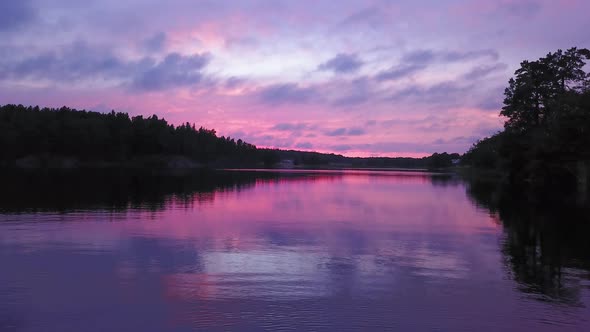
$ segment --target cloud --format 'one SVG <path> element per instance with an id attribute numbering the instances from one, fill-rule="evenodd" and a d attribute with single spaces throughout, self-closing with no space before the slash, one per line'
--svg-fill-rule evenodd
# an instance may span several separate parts
<path id="1" fill-rule="evenodd" d="M 300 142 L 295 145 L 295 148 L 302 149 L 311 149 L 313 148 L 313 144 L 309 142 Z"/>
<path id="2" fill-rule="evenodd" d="M 484 110 L 497 111 L 499 112 L 502 108 L 503 104 L 502 101 L 502 97 L 503 96 L 500 95 L 496 96 L 491 96 L 480 101 L 476 106 L 479 108 Z"/>
<path id="3" fill-rule="evenodd" d="M 375 28 L 381 25 L 385 22 L 387 22 L 387 17 L 383 13 L 378 7 L 370 7 L 355 12 L 348 16 L 343 20 L 342 19 L 341 25 L 348 26 L 352 26 L 364 24 L 368 25 Z"/>
<path id="4" fill-rule="evenodd" d="M 334 106 L 343 107 L 354 106 L 362 104 L 370 100 L 376 91 L 370 79 L 366 77 L 362 77 L 349 81 L 342 81 L 332 84 L 332 88 L 338 95 L 332 103 Z"/>
<path id="5" fill-rule="evenodd" d="M 449 139 L 444 139 L 440 138 L 433 141 L 432 143 L 438 145 L 463 144 L 461 145 L 464 145 L 471 144 L 481 138 L 480 136 L 456 136 L 458 137 L 453 137 Z"/>
<path id="6" fill-rule="evenodd" d="M 324 135 L 329 136 L 359 136 L 364 135 L 368 132 L 364 129 L 359 127 L 353 127 L 351 128 L 339 128 L 331 130 L 326 131 L 325 130 Z"/>
<path id="7" fill-rule="evenodd" d="M 336 106 L 340 106 L 344 107 L 349 106 L 354 106 L 365 103 L 366 102 L 370 100 L 370 96 L 366 93 L 361 92 L 357 92 L 340 98 L 334 101 L 333 105 Z"/>
<path id="8" fill-rule="evenodd" d="M 432 50 L 418 50 L 406 54 L 402 57 L 401 61 L 402 63 L 419 64 L 427 64 L 433 62 L 437 58 L 437 54 Z"/>
<path id="9" fill-rule="evenodd" d="M 507 14 L 523 18 L 530 18 L 536 15 L 541 11 L 542 7 L 541 1 L 533 0 L 505 0 L 501 1 L 498 7 L 499 14 Z"/>
<path id="10" fill-rule="evenodd" d="M 260 99 L 265 103 L 272 104 L 295 103 L 306 103 L 317 97 L 315 89 L 301 87 L 297 84 L 293 83 L 282 83 L 280 84 L 274 84 L 263 88 L 259 93 Z"/>
<path id="11" fill-rule="evenodd" d="M 478 50 L 462 52 L 458 51 L 442 52 L 438 54 L 438 58 L 444 62 L 456 62 L 460 61 L 473 60 L 483 58 L 487 58 L 491 59 L 495 61 L 499 59 L 499 55 L 497 51 L 492 49 L 482 49 Z"/>
<path id="12" fill-rule="evenodd" d="M 484 77 L 494 72 L 507 70 L 508 66 L 503 63 L 497 63 L 490 65 L 483 65 L 472 68 L 470 71 L 463 75 L 463 78 L 470 80 L 476 80 Z"/>
<path id="13" fill-rule="evenodd" d="M 278 123 L 271 128 L 272 130 L 283 131 L 300 131 L 309 128 L 308 124 L 302 123 Z"/>
<path id="14" fill-rule="evenodd" d="M 162 50 L 166 44 L 167 38 L 166 34 L 163 32 L 159 32 L 148 38 L 143 41 L 142 45 L 145 50 L 149 52 L 157 52 Z"/>
<path id="15" fill-rule="evenodd" d="M 366 134 L 367 132 L 365 129 L 357 127 L 353 128 L 349 128 L 347 132 L 347 135 L 350 136 L 358 136 Z"/>
<path id="16" fill-rule="evenodd" d="M 83 42 L 77 42 L 62 48 L 57 52 L 53 51 L 49 51 L 27 57 L 8 59 L 0 59 L 0 78 L 7 78 L 20 79 L 24 78 L 45 79 L 55 81 L 76 81 L 87 78 L 88 79 L 100 77 L 105 78 L 114 77 L 118 78 L 133 71 L 136 64 L 126 62 L 109 52 L 96 48 L 92 48 Z"/>
<path id="17" fill-rule="evenodd" d="M 4 0 L 0 2 L 0 31 L 11 31 L 19 28 L 34 20 L 36 16 L 36 13 L 32 5 L 30 0 Z"/>
<path id="18" fill-rule="evenodd" d="M 378 72 L 374 77 L 376 81 L 386 81 L 402 79 L 424 70 L 429 66 L 436 63 L 451 63 L 463 61 L 474 60 L 481 58 L 488 58 L 496 60 L 500 57 L 495 50 L 487 49 L 482 50 L 468 51 L 462 52 L 456 51 L 417 50 L 405 54 L 401 59 L 400 64 L 390 67 L 389 69 Z M 489 67 L 482 67 L 470 74 L 472 76 L 483 75 L 493 71 L 502 69 L 501 64 L 497 64 L 493 68 Z"/>
<path id="19" fill-rule="evenodd" d="M 318 67 L 319 70 L 328 71 L 332 71 L 339 74 L 352 73 L 357 72 L 363 65 L 363 63 L 356 54 L 348 54 L 340 53 L 333 58 L 324 63 L 320 64 Z"/>
<path id="20" fill-rule="evenodd" d="M 417 50 L 404 55 L 401 60 L 402 64 L 411 65 L 420 65 L 425 66 L 437 62 L 446 63 L 450 63 L 469 60 L 473 60 L 481 58 L 489 58 L 493 60 L 498 60 L 499 56 L 497 51 L 490 49 L 485 49 L 469 51 L 443 51 L 427 49 L 428 50 Z"/>
<path id="21" fill-rule="evenodd" d="M 352 150 L 354 148 L 350 145 L 346 144 L 339 144 L 335 145 L 332 145 L 328 147 L 328 149 L 339 152 L 344 152 Z"/>
<path id="22" fill-rule="evenodd" d="M 417 101 L 446 106 L 464 103 L 465 97 L 469 91 L 473 89 L 472 85 L 463 86 L 453 81 L 448 81 L 425 87 L 418 85 L 413 85 L 394 93 L 391 97 L 392 100 L 398 100 L 406 98 L 413 98 Z"/>
<path id="23" fill-rule="evenodd" d="M 230 37 L 226 39 L 225 40 L 225 45 L 227 48 L 240 51 L 240 50 L 249 49 L 253 49 L 260 45 L 259 44 L 258 40 L 252 37 Z"/>
<path id="24" fill-rule="evenodd" d="M 223 86 L 228 89 L 233 89 L 238 88 L 246 84 L 248 81 L 247 79 L 233 76 L 228 78 L 226 78 L 224 83 Z"/>
<path id="25" fill-rule="evenodd" d="M 147 91 L 163 90 L 176 87 L 191 86 L 203 81 L 204 76 L 202 71 L 209 62 L 211 58 L 209 54 L 197 54 L 186 56 L 176 53 L 170 53 L 161 61 L 150 66 L 143 71 L 136 74 L 131 83 L 131 87 L 136 90 Z"/>
<path id="26" fill-rule="evenodd" d="M 457 124 L 452 117 L 443 116 L 427 115 L 419 118 L 404 119 L 396 118 L 387 120 L 383 120 L 379 122 L 380 127 L 390 130 L 393 128 L 402 128 L 415 130 L 421 132 L 443 132 L 447 131 Z"/>
<path id="27" fill-rule="evenodd" d="M 346 128 L 340 128 L 336 129 L 333 130 L 323 133 L 327 136 L 343 136 L 346 134 L 347 130 Z"/>
<path id="28" fill-rule="evenodd" d="M 421 64 L 405 64 L 397 66 L 391 67 L 390 69 L 386 70 L 380 72 L 375 75 L 375 79 L 378 81 L 382 81 L 395 80 L 403 78 L 409 76 L 422 70 L 426 68 L 426 66 Z"/>
<path id="29" fill-rule="evenodd" d="M 166 55 L 162 60 L 158 61 L 151 57 L 145 57 L 135 60 L 128 60 L 102 48 L 92 47 L 83 42 L 76 42 L 57 51 L 49 51 L 19 59 L 0 59 L 0 79 L 20 80 L 24 79 L 45 80 L 52 82 L 88 82 L 119 86 L 126 86 L 138 91 L 147 91 L 162 90 L 170 88 L 191 86 L 202 81 L 204 77 L 202 71 L 207 66 L 211 57 L 208 53 L 188 55 L 173 53 Z"/>
<path id="30" fill-rule="evenodd" d="M 502 108 L 503 104 L 504 93 L 505 87 L 501 86 L 496 86 L 498 87 L 489 88 L 483 96 L 477 101 L 475 106 L 480 109 L 488 111 L 495 111 L 499 112 Z"/>

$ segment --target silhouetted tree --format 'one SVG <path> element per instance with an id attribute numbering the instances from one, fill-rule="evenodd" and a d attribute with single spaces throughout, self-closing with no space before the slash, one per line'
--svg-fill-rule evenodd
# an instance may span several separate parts
<path id="1" fill-rule="evenodd" d="M 453 160 L 458 160 L 460 157 L 460 155 L 456 153 L 452 154 L 449 154 L 445 152 L 441 153 L 435 153 L 429 157 L 426 159 L 428 159 L 427 166 L 430 168 L 444 168 L 453 166 Z"/>
<path id="2" fill-rule="evenodd" d="M 588 86 L 589 76 L 584 72 L 585 60 L 590 59 L 590 51 L 586 49 L 571 48 L 564 52 L 559 50 L 535 61 L 523 61 L 520 68 L 515 73 L 515 78 L 511 78 L 505 92 L 504 106 L 500 114 L 508 118 L 505 124 L 506 129 L 525 131 L 546 124 L 555 119 L 557 112 L 563 111 L 563 103 L 571 93 L 580 93 Z"/>
<path id="3" fill-rule="evenodd" d="M 571 48 L 566 51 L 559 50 L 554 53 L 550 53 L 536 61 L 523 61 L 505 91 L 504 106 L 500 114 L 507 118 L 504 131 L 476 143 L 462 158 L 462 163 L 478 167 L 494 168 L 506 171 L 511 181 L 523 181 L 531 183 L 555 183 L 573 185 L 577 179 L 578 184 L 587 185 L 588 161 L 590 157 L 590 75 L 584 71 L 587 60 L 590 60 L 590 51 L 586 49 Z"/>

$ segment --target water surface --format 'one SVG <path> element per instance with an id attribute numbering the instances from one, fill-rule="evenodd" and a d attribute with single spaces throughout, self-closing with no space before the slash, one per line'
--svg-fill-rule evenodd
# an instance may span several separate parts
<path id="1" fill-rule="evenodd" d="M 248 172 L 235 171 L 176 176 L 114 174 L 8 177 L 0 194 L 0 331 L 218 331 L 301 330 L 340 331 L 350 330 L 487 331 L 577 331 L 590 329 L 590 270 L 588 264 L 587 224 L 576 211 L 539 212 L 536 207 L 505 205 L 492 188 L 478 183 L 466 183 L 454 177 L 420 173 L 364 171 Z"/>

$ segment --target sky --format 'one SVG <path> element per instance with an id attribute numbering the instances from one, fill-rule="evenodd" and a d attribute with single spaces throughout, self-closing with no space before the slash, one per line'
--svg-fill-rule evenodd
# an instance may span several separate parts
<path id="1" fill-rule="evenodd" d="M 337 153 L 349 156 L 422 156 L 442 151 L 463 153 L 477 140 L 502 129 L 503 120 L 499 115 L 507 82 L 523 59 L 534 60 L 558 49 L 590 46 L 590 0 L 337 0 L 17 0 L 2 0 L 0 4 L 0 104 L 18 104 L 54 107 L 66 106 L 102 112 L 118 111 L 147 116 L 154 114 L 175 124 L 188 122 L 216 130 L 219 135 L 241 138 L 258 146 Z"/>

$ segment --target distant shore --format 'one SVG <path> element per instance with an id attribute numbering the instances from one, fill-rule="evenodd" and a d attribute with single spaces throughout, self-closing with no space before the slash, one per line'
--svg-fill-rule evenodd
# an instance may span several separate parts
<path id="1" fill-rule="evenodd" d="M 75 157 L 69 157 L 45 155 L 36 155 L 17 159 L 13 161 L 6 161 L 0 164 L 3 168 L 24 169 L 30 170 L 47 169 L 59 169 L 63 170 L 88 168 L 91 169 L 114 168 L 174 169 L 195 169 L 207 167 L 206 165 L 194 161 L 188 158 L 181 156 L 164 156 L 158 155 L 139 157 L 127 160 L 116 161 L 108 160 L 81 160 Z"/>
<path id="2" fill-rule="evenodd" d="M 250 164 L 225 162 L 200 163 L 183 156 L 176 156 L 154 155 L 134 158 L 129 160 L 114 161 L 110 160 L 83 160 L 73 157 L 42 155 L 36 155 L 17 159 L 13 161 L 0 163 L 0 167 L 4 169 L 26 170 L 30 171 L 49 170 L 108 169 L 166 170 L 183 170 L 187 171 L 199 169 L 211 169 L 235 171 L 317 171 L 387 171 L 410 172 L 451 173 L 456 173 L 457 168 L 453 167 L 437 168 L 395 167 L 375 167 L 358 165 L 328 164 L 300 165 L 285 167 L 280 164 L 270 165 L 248 163 Z"/>

